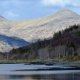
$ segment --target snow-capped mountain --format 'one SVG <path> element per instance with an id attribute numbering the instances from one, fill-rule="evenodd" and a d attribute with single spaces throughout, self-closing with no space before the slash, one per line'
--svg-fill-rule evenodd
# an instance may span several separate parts
<path id="1" fill-rule="evenodd" d="M 52 37 L 54 33 L 58 31 L 66 28 L 72 25 L 76 24 L 80 24 L 80 15 L 79 15 L 72 11 L 67 9 L 63 9 L 59 11 L 49 16 L 48 16 L 41 18 L 31 20 L 27 20 L 13 21 L 8 20 L 2 17 L 0 17 L 0 37 L 1 35 L 0 40 L 0 51 L 8 51 L 8 49 L 10 50 L 16 46 L 16 44 L 18 44 L 17 46 L 20 47 L 18 46 L 23 46 L 23 44 L 26 45 L 25 42 L 29 41 L 28 42 L 34 41 L 38 39 L 41 39 L 48 38 Z M 8 37 L 3 38 L 2 35 L 6 36 Z M 19 38 L 15 40 L 14 36 L 15 37 Z M 12 39 L 11 36 L 13 36 L 13 37 Z M 23 41 L 20 40 L 22 39 Z"/>

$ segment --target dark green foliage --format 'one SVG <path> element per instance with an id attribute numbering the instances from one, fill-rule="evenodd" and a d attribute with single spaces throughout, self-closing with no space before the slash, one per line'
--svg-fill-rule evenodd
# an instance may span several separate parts
<path id="1" fill-rule="evenodd" d="M 53 38 L 57 38 L 61 36 L 62 34 L 62 32 L 60 31 L 56 33 L 55 32 Z"/>
<path id="2" fill-rule="evenodd" d="M 80 37 L 80 31 L 79 31 L 75 33 L 77 34 L 76 35 Z"/>

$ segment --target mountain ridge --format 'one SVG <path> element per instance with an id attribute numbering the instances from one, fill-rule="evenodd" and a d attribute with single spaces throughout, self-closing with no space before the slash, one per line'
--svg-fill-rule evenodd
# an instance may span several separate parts
<path id="1" fill-rule="evenodd" d="M 27 43 L 27 41 L 31 43 L 34 42 L 39 39 L 43 39 L 42 40 L 46 38 L 51 38 L 55 32 L 59 31 L 60 30 L 64 30 L 64 29 L 69 27 L 70 26 L 77 24 L 80 24 L 80 15 L 79 15 L 72 11 L 67 9 L 62 9 L 58 11 L 52 15 L 45 17 L 31 20 L 19 21 L 11 21 L 4 18 L 3 21 L 0 21 L 0 34 L 3 35 L 8 36 L 12 36 L 25 40 Z M 6 38 L 5 39 L 6 41 Z"/>
<path id="2" fill-rule="evenodd" d="M 27 40 L 29 37 L 29 41 L 38 38 L 36 39 L 41 39 L 48 38 L 50 35 L 50 37 L 55 33 L 53 32 L 58 32 L 56 31 L 64 29 L 71 25 L 78 24 L 80 23 L 80 16 L 78 15 L 74 12 L 69 10 L 61 9 L 61 10 L 50 16 L 37 19 L 33 20 L 30 22 L 31 21 L 27 22 L 29 21 L 23 21 L 21 24 L 21 22 L 17 24 L 19 24 L 16 28 L 16 24 L 15 27 L 14 27 L 10 30 L 14 32 L 17 34 L 19 34 L 19 30 L 21 33 L 22 34 L 18 35 L 19 37 L 22 36 L 24 36 L 22 37 L 26 40 L 25 36 L 26 38 L 27 36 Z M 23 27 L 19 27 L 19 25 L 21 26 Z M 40 37 L 40 33 L 42 33 L 41 35 Z M 45 34 L 50 33 L 47 35 Z M 25 24 L 24 25 L 24 26 L 21 25 Z M 26 36 L 23 35 L 27 34 L 26 35 Z"/>

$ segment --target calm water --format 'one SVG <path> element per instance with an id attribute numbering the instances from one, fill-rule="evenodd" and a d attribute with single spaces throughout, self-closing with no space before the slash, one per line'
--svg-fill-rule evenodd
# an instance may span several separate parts
<path id="1" fill-rule="evenodd" d="M 41 65 L 31 65 L 17 64 L 0 64 L 0 80 L 80 80 L 80 70 L 58 70 L 57 71 L 55 70 L 56 71 L 52 70 L 48 71 L 50 70 L 42 71 L 36 71 L 35 69 L 43 68 L 42 69 L 44 68 L 55 67 L 55 66 L 51 66 Z M 30 70 L 34 69 L 34 71 L 26 71 L 29 69 L 29 70 L 32 69 Z M 25 70 L 23 71 L 15 71 L 17 70 Z M 57 65 L 56 68 L 57 67 L 58 67 Z"/>

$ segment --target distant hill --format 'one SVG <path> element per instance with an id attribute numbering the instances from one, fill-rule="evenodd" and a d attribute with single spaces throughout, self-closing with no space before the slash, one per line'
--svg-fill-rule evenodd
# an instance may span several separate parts
<path id="1" fill-rule="evenodd" d="M 36 41 L 40 39 L 40 40 L 44 40 L 46 38 L 52 38 L 54 33 L 60 30 L 63 30 L 67 28 L 72 25 L 76 24 L 80 24 L 80 15 L 79 15 L 72 11 L 67 9 L 61 9 L 61 10 L 56 12 L 53 14 L 52 15 L 41 18 L 31 20 L 27 20 L 13 21 L 8 20 L 1 16 L 0 17 L 0 35 L 8 36 L 12 37 L 16 37 L 20 39 L 23 39 L 24 41 L 25 43 L 25 41 L 31 43 Z M 5 45 L 6 47 L 7 43 L 3 41 L 3 42 Z M 12 43 L 12 42 L 10 39 L 8 43 Z M 13 47 L 9 46 L 10 48 L 8 49 L 13 49 L 11 48 Z M 0 49 L 1 51 L 4 49 Z M 6 37 L 5 40 L 7 40 Z M 3 43 L 1 42 L 0 42 L 1 44 Z M 21 44 L 22 46 L 24 45 L 22 44 Z M 17 42 L 20 44 L 18 41 Z"/>
<path id="2" fill-rule="evenodd" d="M 0 35 L 0 52 L 8 52 L 12 49 L 15 48 L 13 49 L 17 48 L 30 44 L 28 42 L 22 39 L 16 37 L 12 37 L 3 35 Z"/>

